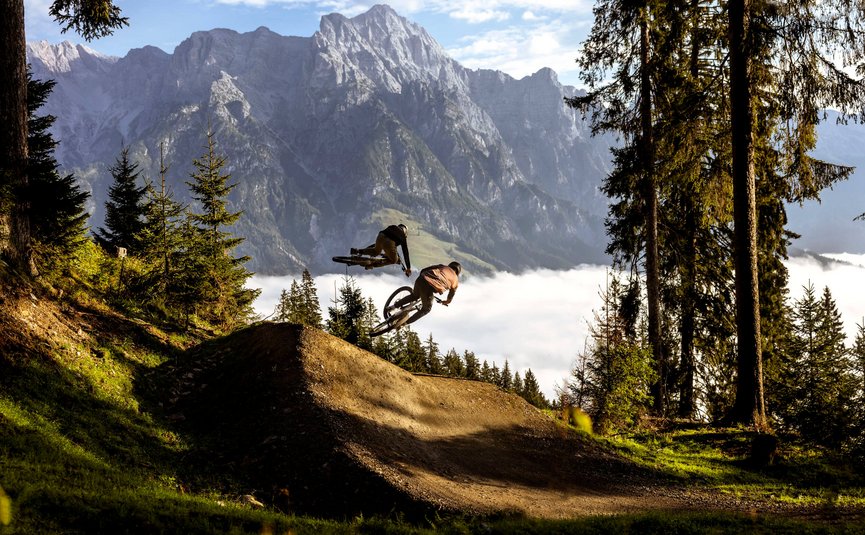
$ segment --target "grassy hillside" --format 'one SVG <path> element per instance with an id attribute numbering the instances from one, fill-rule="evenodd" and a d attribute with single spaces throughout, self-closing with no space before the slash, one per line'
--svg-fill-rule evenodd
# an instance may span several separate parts
<path id="1" fill-rule="evenodd" d="M 744 432 L 732 430 L 718 440 L 658 431 L 623 442 L 598 442 L 598 447 L 621 451 L 661 478 L 728 496 L 754 497 L 768 503 L 797 503 L 781 509 L 784 515 L 749 514 L 745 507 L 729 511 L 632 513 L 614 516 L 580 516 L 572 520 L 545 520 L 503 515 L 481 517 L 452 513 L 432 514 L 409 523 L 398 510 L 384 517 L 319 515 L 323 518 L 296 515 L 266 489 L 250 486 L 244 475 L 242 454 L 222 445 L 240 444 L 239 436 L 215 437 L 199 431 L 178 408 L 178 400 L 196 398 L 203 382 L 191 380 L 206 373 L 233 344 L 203 332 L 178 333 L 120 314 L 79 283 L 50 287 L 26 282 L 0 269 L 0 535 L 16 533 L 458 533 L 670 533 L 799 533 L 861 533 L 862 478 L 824 453 L 810 451 L 788 457 L 774 472 L 755 472 L 741 465 L 742 452 L 735 445 L 748 438 Z M 242 377 L 242 367 L 219 372 Z M 251 424 L 261 423 L 261 415 L 253 413 Z"/>

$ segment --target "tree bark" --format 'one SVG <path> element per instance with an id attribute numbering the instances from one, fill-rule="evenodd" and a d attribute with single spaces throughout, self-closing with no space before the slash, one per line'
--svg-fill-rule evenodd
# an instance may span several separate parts
<path id="1" fill-rule="evenodd" d="M 641 132 L 640 147 L 643 176 L 643 195 L 645 226 L 645 261 L 648 307 L 648 334 L 658 374 L 657 381 L 652 389 L 654 400 L 654 408 L 657 414 L 661 415 L 665 413 L 666 394 L 667 364 L 663 349 L 660 324 L 660 305 L 658 249 L 658 202 L 654 168 L 654 151 L 651 80 L 650 73 L 649 6 L 644 5 L 640 25 L 640 53 L 641 57 L 640 100 Z"/>
<path id="2" fill-rule="evenodd" d="M 750 71 L 751 52 L 749 30 L 750 0 L 732 0 L 728 3 L 730 52 L 732 179 L 733 183 L 735 276 L 738 351 L 736 399 L 730 417 L 734 423 L 765 427 L 765 413 L 763 393 L 757 253 L 756 206 L 756 180 L 754 166 L 753 123 Z"/>
<path id="3" fill-rule="evenodd" d="M 695 295 L 696 259 L 696 221 L 692 199 L 688 199 L 685 206 L 686 214 L 687 249 L 685 253 L 686 257 L 683 267 L 682 276 L 683 293 L 681 314 L 679 331 L 680 335 L 680 353 L 681 381 L 679 385 L 679 405 L 678 415 L 683 418 L 691 418 L 694 414 L 696 408 L 694 392 L 694 375 L 695 371 L 694 348 L 695 321 L 697 304 Z"/>
<path id="4" fill-rule="evenodd" d="M 27 163 L 28 159 L 27 142 L 27 88 L 26 47 L 24 23 L 24 0 L 0 0 L 0 74 L 0 162 L 0 199 L 2 203 L 0 210 L 0 251 L 6 254 L 16 268 L 28 273 L 33 270 L 30 252 L 30 237 L 27 195 Z"/>
<path id="5" fill-rule="evenodd" d="M 680 337 L 680 373 L 678 415 L 683 418 L 692 418 L 696 409 L 696 402 L 694 392 L 694 378 L 695 370 L 694 347 L 695 323 L 697 305 L 696 300 L 697 244 L 696 233 L 697 221 L 696 212 L 697 208 L 694 196 L 684 196 L 683 210 L 685 214 L 686 249 L 682 270 L 682 299 L 679 331 Z M 691 19 L 691 43 L 689 73 L 692 80 L 696 82 L 699 76 L 699 61 L 700 41 L 698 33 L 699 25 L 699 0 L 690 0 Z M 699 169 L 694 174 L 694 181 L 699 181 Z M 697 118 L 699 125 L 702 118 Z"/>

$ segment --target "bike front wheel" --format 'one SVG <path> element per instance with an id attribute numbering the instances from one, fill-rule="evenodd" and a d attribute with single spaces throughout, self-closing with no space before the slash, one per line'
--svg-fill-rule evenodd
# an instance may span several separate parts
<path id="1" fill-rule="evenodd" d="M 403 286 L 394 291 L 387 300 L 384 306 L 382 313 L 385 320 L 387 320 L 398 310 L 392 309 L 400 300 L 412 294 L 414 290 L 409 286 Z"/>

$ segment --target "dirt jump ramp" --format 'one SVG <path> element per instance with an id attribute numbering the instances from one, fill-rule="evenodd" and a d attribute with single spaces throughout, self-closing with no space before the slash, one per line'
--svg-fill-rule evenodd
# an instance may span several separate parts
<path id="1" fill-rule="evenodd" d="M 656 491 L 651 475 L 629 464 L 590 440 L 565 428 L 523 400 L 488 383 L 411 373 L 320 330 L 287 324 L 264 323 L 240 331 L 220 342 L 199 347 L 188 360 L 191 371 L 181 374 L 187 382 L 184 399 L 176 405 L 210 465 L 246 485 L 262 499 L 290 512 L 328 516 L 370 515 L 397 512 L 409 516 L 427 515 L 436 511 L 460 511 L 472 514 L 514 513 L 534 517 L 563 517 L 679 507 L 683 504 Z"/>

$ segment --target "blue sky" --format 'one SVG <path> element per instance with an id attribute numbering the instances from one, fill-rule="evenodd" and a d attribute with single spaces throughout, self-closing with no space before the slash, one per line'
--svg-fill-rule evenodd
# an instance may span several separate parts
<path id="1" fill-rule="evenodd" d="M 366 11 L 376 3 L 387 3 L 401 15 L 423 26 L 456 59 L 468 68 L 489 68 L 501 70 L 519 79 L 544 67 L 554 68 L 564 84 L 579 85 L 574 58 L 592 23 L 592 2 L 588 0 L 398 0 L 387 2 L 340 0 L 147 0 L 114 0 L 130 20 L 130 25 L 109 37 L 87 43 L 71 32 L 61 34 L 58 26 L 47 14 L 52 0 L 25 0 L 27 40 L 45 40 L 56 43 L 66 40 L 83 44 L 101 53 L 123 57 L 130 49 L 152 44 L 169 53 L 194 31 L 224 28 L 245 32 L 264 26 L 281 35 L 310 36 L 318 29 L 321 16 L 335 11 L 350 17 Z"/>

